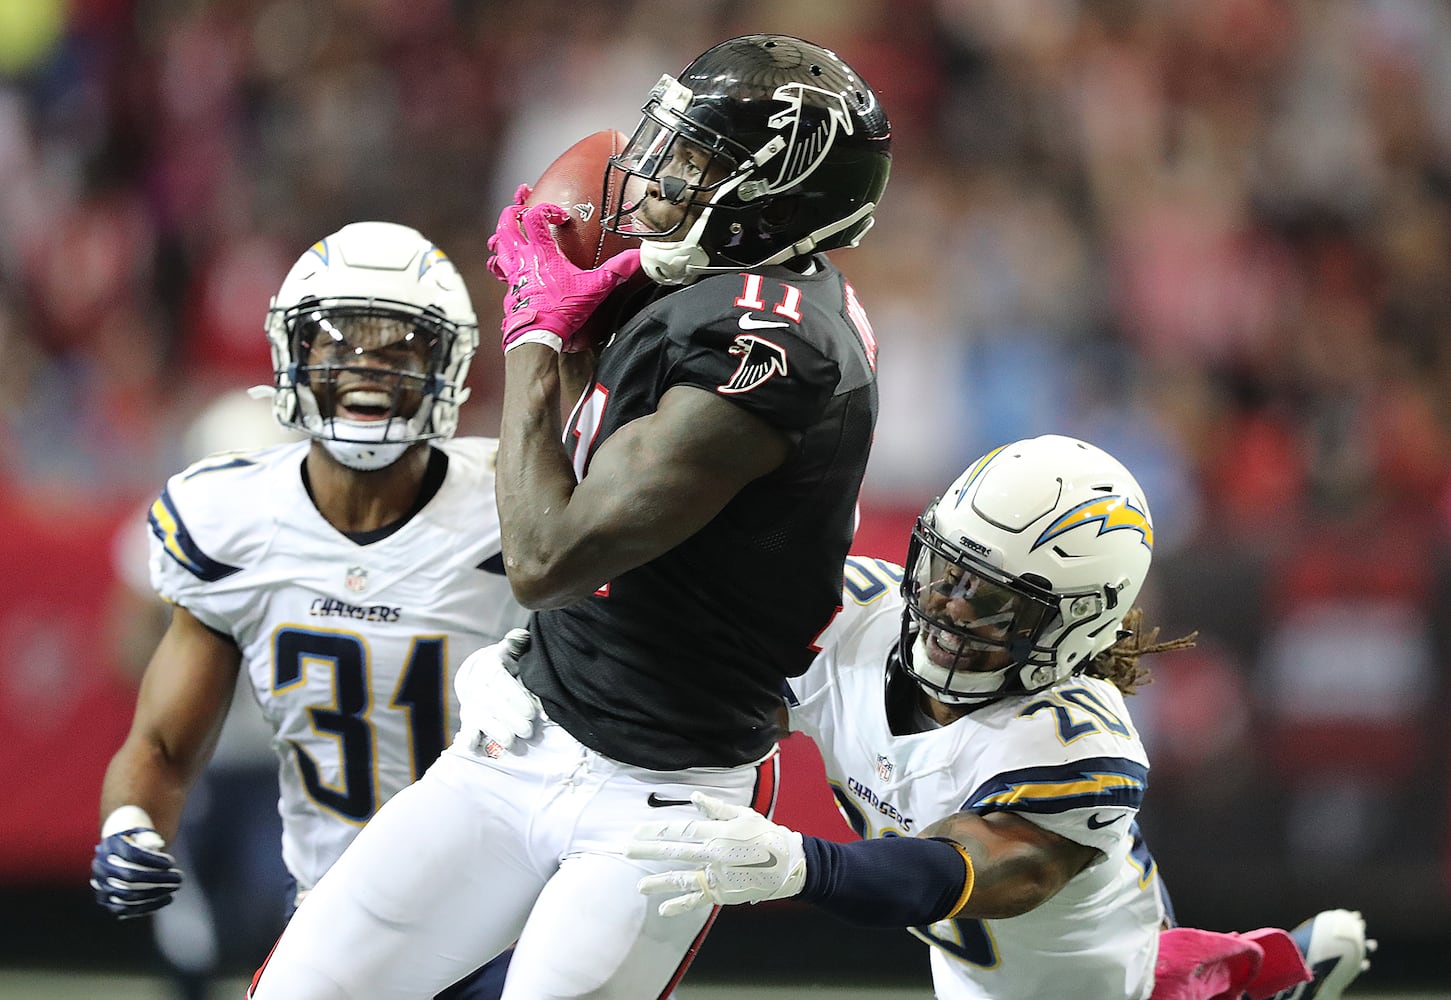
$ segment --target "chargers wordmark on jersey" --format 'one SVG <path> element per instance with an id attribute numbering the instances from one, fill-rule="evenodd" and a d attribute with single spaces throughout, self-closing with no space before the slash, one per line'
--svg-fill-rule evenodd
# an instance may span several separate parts
<path id="1" fill-rule="evenodd" d="M 868 786 L 857 778 L 847 777 L 846 785 L 851 794 L 866 804 L 874 811 L 899 824 L 903 831 L 910 831 L 914 822 L 912 818 L 903 814 L 898 808 L 889 801 L 880 797 Z"/>
<path id="2" fill-rule="evenodd" d="M 397 606 L 379 605 L 358 606 L 332 598 L 316 598 L 309 604 L 308 615 L 315 617 L 343 617 L 361 621 L 390 623 L 400 621 L 402 616 L 402 608 Z"/>

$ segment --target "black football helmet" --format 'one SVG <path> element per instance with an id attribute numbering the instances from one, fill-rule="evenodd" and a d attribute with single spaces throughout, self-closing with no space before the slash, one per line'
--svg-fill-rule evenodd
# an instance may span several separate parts
<path id="1" fill-rule="evenodd" d="M 855 246 L 871 225 L 890 171 L 890 124 L 871 87 L 831 50 L 787 35 L 758 34 L 729 39 L 704 52 L 676 77 L 663 76 L 642 108 L 643 118 L 627 148 L 610 160 L 605 191 L 620 191 L 617 204 L 607 205 L 603 223 L 609 230 L 643 237 L 642 264 L 651 278 L 662 284 L 684 284 L 706 274 L 783 262 L 812 252 Z M 686 207 L 674 229 L 662 232 L 631 218 L 647 195 Z M 690 171 L 681 170 L 681 143 L 692 144 Z"/>

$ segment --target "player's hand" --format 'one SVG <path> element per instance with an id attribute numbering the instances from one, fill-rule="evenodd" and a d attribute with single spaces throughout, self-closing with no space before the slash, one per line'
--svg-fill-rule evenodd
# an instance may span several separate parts
<path id="1" fill-rule="evenodd" d="M 522 213 L 532 192 L 531 186 L 527 184 L 520 184 L 516 191 L 511 205 L 505 209 L 501 215 L 494 235 L 487 240 L 487 247 L 491 254 L 486 263 L 487 269 L 500 281 L 508 284 L 510 280 L 506 273 L 498 251 L 501 244 L 501 232 L 505 227 L 506 219 L 515 218 Z"/>
<path id="2" fill-rule="evenodd" d="M 492 756 L 512 748 L 516 739 L 529 739 L 534 733 L 534 721 L 542 710 L 539 701 L 506 667 L 504 659 L 517 660 L 529 646 L 530 638 L 527 629 L 514 629 L 500 642 L 476 651 L 465 659 L 455 676 L 454 686 L 460 705 L 461 732 L 470 735 L 473 750 Z"/>
<path id="3" fill-rule="evenodd" d="M 697 790 L 690 798 L 705 819 L 671 820 L 643 824 L 636 829 L 624 852 L 628 858 L 687 862 L 703 866 L 646 876 L 639 881 L 638 890 L 645 894 L 672 894 L 658 906 L 661 916 L 674 916 L 717 904 L 753 903 L 797 895 L 804 885 L 806 866 L 801 834 L 774 823 L 745 806 L 728 803 Z"/>
<path id="4" fill-rule="evenodd" d="M 172 856 L 164 850 L 165 842 L 142 811 L 135 807 L 123 807 L 144 818 L 145 825 L 136 825 L 111 832 L 114 826 L 109 819 L 94 853 L 90 883 L 97 903 L 121 919 L 145 915 L 168 905 L 182 882 L 183 875 Z M 123 813 L 118 809 L 112 817 Z"/>
<path id="5" fill-rule="evenodd" d="M 506 284 L 502 325 L 504 352 L 521 343 L 543 343 L 557 351 L 573 351 L 584 345 L 574 344 L 575 334 L 612 291 L 640 271 L 639 249 L 624 250 L 592 270 L 581 269 L 566 258 L 555 242 L 549 226 L 564 224 L 570 216 L 562 207 L 545 202 L 525 209 L 517 194 L 515 202 L 503 210 L 494 235 L 488 240 L 490 272 Z"/>

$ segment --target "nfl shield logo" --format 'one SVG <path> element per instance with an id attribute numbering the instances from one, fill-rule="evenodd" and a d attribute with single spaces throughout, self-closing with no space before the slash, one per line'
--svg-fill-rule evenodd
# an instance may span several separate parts
<path id="1" fill-rule="evenodd" d="M 367 572 L 362 566 L 352 566 L 347 569 L 345 576 L 345 585 L 352 593 L 362 593 L 367 587 Z"/>
<path id="2" fill-rule="evenodd" d="M 893 762 L 889 760 L 886 756 L 878 754 L 876 757 L 876 770 L 879 777 L 883 780 L 890 780 L 894 767 Z"/>

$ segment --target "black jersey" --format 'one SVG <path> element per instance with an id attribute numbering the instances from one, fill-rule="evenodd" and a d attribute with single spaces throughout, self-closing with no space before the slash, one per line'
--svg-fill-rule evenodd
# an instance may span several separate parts
<path id="1" fill-rule="evenodd" d="M 877 413 L 874 337 L 849 283 L 824 257 L 809 276 L 781 267 L 714 276 L 659 295 L 624 322 L 601 354 L 594 389 L 581 400 L 572 419 L 576 473 L 583 475 L 592 452 L 620 426 L 655 411 L 666 390 L 682 384 L 717 393 L 782 430 L 794 445 L 782 466 L 745 486 L 708 525 L 674 548 L 608 582 L 595 596 L 565 608 L 538 612 L 531 621 L 532 645 L 520 663 L 520 677 L 540 697 L 548 714 L 586 745 L 614 759 L 662 771 L 695 766 L 734 766 L 763 757 L 779 737 L 777 719 L 785 678 L 803 673 L 814 655 L 814 641 L 839 608 L 843 566 L 854 532 L 857 500 Z"/>

